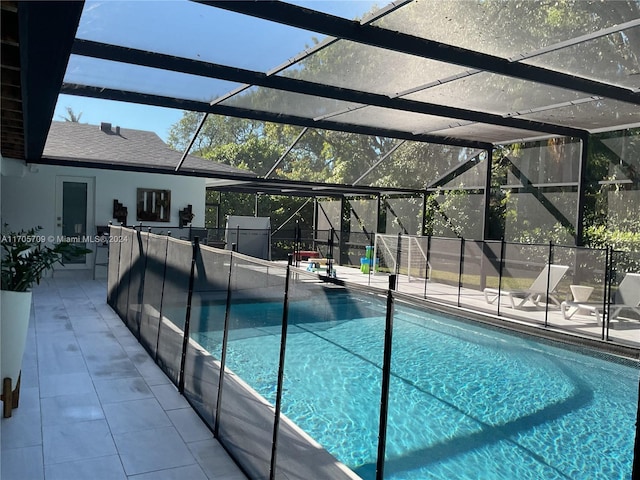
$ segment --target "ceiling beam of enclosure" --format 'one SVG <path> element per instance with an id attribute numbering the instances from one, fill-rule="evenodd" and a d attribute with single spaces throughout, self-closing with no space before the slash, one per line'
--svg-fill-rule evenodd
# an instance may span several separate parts
<path id="1" fill-rule="evenodd" d="M 579 137 L 587 134 L 584 130 L 519 118 L 505 117 L 501 115 L 418 101 L 318 83 L 234 67 L 206 62 L 164 54 L 86 40 L 77 39 L 72 49 L 72 54 L 170 71 L 252 85 L 283 91 L 365 105 L 369 105 L 401 111 L 451 118 L 451 119 L 489 124 L 535 132 L 542 132 L 555 135 Z"/>
<path id="2" fill-rule="evenodd" d="M 268 122 L 279 123 L 336 131 L 366 135 L 387 137 L 429 143 L 451 145 L 473 148 L 487 149 L 493 145 L 491 143 L 418 133 L 411 133 L 403 130 L 331 121 L 286 114 L 269 112 L 217 104 L 212 106 L 210 103 L 164 96 L 92 86 L 64 83 L 59 93 L 77 95 L 103 99 L 186 110 Z"/>
<path id="3" fill-rule="evenodd" d="M 426 2 L 398 0 L 360 20 L 350 20 L 315 9 L 279 1 L 194 1 L 184 3 L 184 17 L 175 21 L 190 22 L 192 12 L 204 19 L 204 27 L 214 29 L 229 16 L 266 28 L 301 29 L 308 35 L 328 36 L 312 46 L 276 57 L 280 65 L 263 69 L 241 57 L 210 56 L 205 62 L 178 48 L 180 42 L 166 46 L 160 39 L 166 30 L 149 25 L 140 30 L 151 42 L 136 43 L 129 32 L 110 26 L 108 36 L 101 36 L 101 20 L 120 21 L 83 2 L 29 2 L 3 1 L 3 103 L 2 154 L 37 161 L 41 156 L 57 96 L 61 93 L 312 128 L 485 150 L 495 145 L 565 136 L 586 140 L 590 134 L 639 127 L 640 85 L 637 81 L 640 28 L 640 15 L 637 2 L 595 2 L 583 11 L 591 20 L 555 35 L 540 24 L 540 38 L 530 44 L 514 39 L 510 48 L 495 48 L 480 35 L 475 43 L 462 41 L 445 24 L 442 32 L 414 28 L 405 21 L 413 15 L 430 15 Z M 211 79 L 235 83 L 220 92 L 154 88 L 155 74 L 165 72 L 193 77 L 206 86 Z M 462 8 L 445 18 L 458 33 L 491 27 L 489 16 L 468 17 L 468 9 Z M 322 66 L 322 59 L 350 61 L 347 53 L 373 70 L 335 71 Z M 414 76 L 405 76 L 405 70 L 394 71 L 394 65 L 405 65 L 416 69 Z M 583 68 L 590 58 L 603 60 L 590 68 Z M 215 45 L 195 40 L 190 44 L 204 48 Z M 125 72 L 146 70 L 139 78 L 119 71 Z M 504 2 L 505 10 L 519 2 Z M 561 62 L 565 58 L 576 59 L 575 64 Z M 106 74 L 92 67 L 105 65 Z M 232 41 L 245 41 L 242 32 Z M 380 72 L 379 84 L 370 76 Z M 436 0 L 432 7 L 442 17 Z M 112 79 L 108 63 L 114 62 Z M 275 106 L 262 100 L 275 99 Z M 528 21 L 516 15 L 515 22 Z"/>

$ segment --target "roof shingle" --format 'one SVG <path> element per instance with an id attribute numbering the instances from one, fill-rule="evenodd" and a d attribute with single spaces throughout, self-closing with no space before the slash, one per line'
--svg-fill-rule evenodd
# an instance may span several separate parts
<path id="1" fill-rule="evenodd" d="M 99 168 L 116 168 L 120 166 L 127 170 L 134 170 L 138 167 L 146 171 L 157 169 L 161 174 L 173 171 L 180 161 L 182 154 L 168 147 L 155 132 L 113 127 L 109 124 L 103 124 L 105 128 L 95 125 L 53 121 L 44 149 L 43 158 L 68 162 L 76 162 L 84 164 L 94 164 Z M 193 173 L 199 175 L 208 174 L 212 177 L 234 175 L 257 177 L 253 172 L 193 156 L 188 154 L 180 170 L 184 174 Z"/>

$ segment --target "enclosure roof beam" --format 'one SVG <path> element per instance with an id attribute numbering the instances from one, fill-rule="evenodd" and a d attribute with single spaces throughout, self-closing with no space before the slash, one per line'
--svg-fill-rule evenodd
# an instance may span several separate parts
<path id="1" fill-rule="evenodd" d="M 86 40 L 77 39 L 71 53 L 90 57 L 160 69 L 186 73 L 209 78 L 214 78 L 295 93 L 333 99 L 353 103 L 416 113 L 445 117 L 464 121 L 484 123 L 518 129 L 564 136 L 580 136 L 587 132 L 580 129 L 531 120 L 413 100 L 312 82 L 277 75 L 269 76 L 262 72 L 233 67 L 136 49 Z"/>
<path id="2" fill-rule="evenodd" d="M 285 114 L 253 110 L 225 105 L 211 105 L 207 102 L 203 102 L 122 90 L 118 90 L 92 86 L 63 83 L 60 93 L 71 95 L 75 95 L 170 108 L 187 110 L 261 121 L 292 125 L 367 135 L 388 137 L 421 142 L 464 147 L 486 149 L 493 145 L 489 143 L 420 133 L 411 133 L 401 130 L 337 122 Z"/>

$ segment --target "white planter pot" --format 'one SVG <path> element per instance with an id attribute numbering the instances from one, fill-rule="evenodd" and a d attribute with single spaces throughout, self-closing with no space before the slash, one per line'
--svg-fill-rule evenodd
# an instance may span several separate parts
<path id="1" fill-rule="evenodd" d="M 11 389 L 15 389 L 19 378 L 28 330 L 31 307 L 32 292 L 17 292 L 1 290 L 0 295 L 0 348 L 1 356 L 0 370 L 2 383 L 7 378 L 11 378 Z M 17 398 L 13 405 L 17 406 Z"/>

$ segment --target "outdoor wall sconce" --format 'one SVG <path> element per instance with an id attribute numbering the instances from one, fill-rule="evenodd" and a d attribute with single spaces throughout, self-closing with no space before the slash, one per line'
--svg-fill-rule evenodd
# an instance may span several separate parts
<path id="1" fill-rule="evenodd" d="M 189 224 L 195 216 L 192 212 L 192 206 L 190 203 L 189 205 L 183 209 L 179 211 L 179 227 L 182 228 Z"/>
<path id="2" fill-rule="evenodd" d="M 127 221 L 128 209 L 116 199 L 114 199 L 113 204 L 113 216 L 120 224 L 126 225 Z"/>

